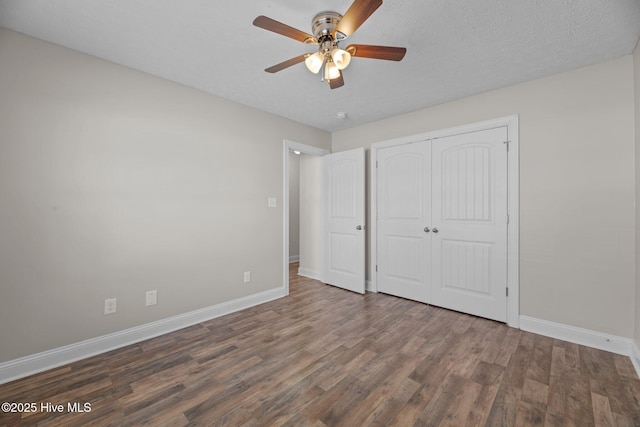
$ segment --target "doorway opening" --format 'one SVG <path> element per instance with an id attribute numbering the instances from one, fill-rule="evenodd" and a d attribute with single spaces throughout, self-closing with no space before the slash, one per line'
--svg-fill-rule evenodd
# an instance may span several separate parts
<path id="1" fill-rule="evenodd" d="M 284 183 L 284 202 L 283 206 L 284 226 L 284 234 L 283 273 L 285 293 L 289 294 L 289 263 L 294 260 L 300 263 L 298 274 L 316 279 L 321 280 L 323 247 L 322 242 L 323 219 L 322 214 L 322 157 L 331 153 L 327 150 L 289 140 L 284 140 L 283 147 Z M 291 219 L 291 208 L 292 198 L 290 192 L 292 186 L 298 189 L 298 236 L 291 236 L 291 223 L 296 221 Z M 298 241 L 297 254 L 291 252 L 291 237 Z M 298 164 L 293 166 L 292 156 L 295 151 L 301 154 L 295 154 Z M 292 175 L 297 172 L 297 176 Z"/>

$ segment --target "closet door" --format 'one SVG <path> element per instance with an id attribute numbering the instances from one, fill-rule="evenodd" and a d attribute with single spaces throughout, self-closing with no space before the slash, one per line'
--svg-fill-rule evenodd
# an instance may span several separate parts
<path id="1" fill-rule="evenodd" d="M 431 246 L 428 230 L 431 225 L 431 213 L 430 152 L 428 142 L 423 141 L 414 143 L 385 148 L 378 150 L 377 175 L 378 190 L 377 247 L 377 285 L 380 292 L 386 293 L 423 302 L 429 302 Z"/>
<path id="2" fill-rule="evenodd" d="M 431 304 L 500 321 L 506 321 L 507 253 L 507 165 L 506 128 L 498 128 L 433 140 L 432 147 L 432 257 L 432 293 Z"/>

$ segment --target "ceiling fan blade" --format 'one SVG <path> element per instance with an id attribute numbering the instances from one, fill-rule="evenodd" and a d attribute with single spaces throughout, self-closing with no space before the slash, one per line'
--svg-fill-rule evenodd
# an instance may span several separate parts
<path id="1" fill-rule="evenodd" d="M 381 46 L 353 44 L 348 46 L 345 50 L 351 54 L 352 56 L 386 60 L 401 61 L 404 57 L 406 53 L 406 48 L 400 47 Z"/>
<path id="2" fill-rule="evenodd" d="M 298 56 L 285 61 L 265 69 L 265 71 L 271 73 L 275 73 L 291 66 L 299 63 L 304 61 L 309 54 L 304 54 L 299 56 Z"/>
<path id="3" fill-rule="evenodd" d="M 253 21 L 253 25 L 299 41 L 305 43 L 313 43 L 317 44 L 318 40 L 314 36 L 267 17 L 260 15 Z"/>
<path id="4" fill-rule="evenodd" d="M 341 70 L 338 78 L 332 79 L 329 81 L 329 85 L 331 89 L 335 89 L 343 86 L 344 85 L 343 72 L 342 74 Z"/>
<path id="5" fill-rule="evenodd" d="M 351 35 L 382 5 L 383 1 L 381 0 L 355 0 L 340 20 L 334 31 L 334 35 L 339 32 L 347 37 Z"/>

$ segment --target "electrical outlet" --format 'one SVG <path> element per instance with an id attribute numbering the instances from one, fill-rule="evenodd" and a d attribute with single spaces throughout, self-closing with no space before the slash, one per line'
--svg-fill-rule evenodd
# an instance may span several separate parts
<path id="1" fill-rule="evenodd" d="M 251 281 L 251 273 L 250 271 L 246 271 L 245 273 L 244 271 L 244 283 L 247 283 Z"/>
<path id="2" fill-rule="evenodd" d="M 112 314 L 116 312 L 116 298 L 112 298 L 110 299 L 106 299 L 104 303 L 104 313 L 105 315 L 110 314 Z"/>
<path id="3" fill-rule="evenodd" d="M 277 198 L 275 197 L 268 197 L 268 207 L 271 208 L 276 208 L 277 206 Z"/>
<path id="4" fill-rule="evenodd" d="M 146 301 L 145 305 L 148 306 L 156 305 L 157 303 L 157 290 L 146 291 Z"/>

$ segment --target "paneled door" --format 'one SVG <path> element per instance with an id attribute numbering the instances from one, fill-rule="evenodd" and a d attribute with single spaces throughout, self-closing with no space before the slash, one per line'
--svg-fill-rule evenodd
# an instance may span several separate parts
<path id="1" fill-rule="evenodd" d="M 507 156 L 507 130 L 503 127 L 432 140 L 432 288 L 432 304 L 475 315 L 506 322 L 507 308 Z"/>
<path id="2" fill-rule="evenodd" d="M 324 282 L 336 286 L 359 293 L 365 294 L 365 201 L 364 194 L 365 190 L 364 163 L 365 157 L 363 148 L 351 150 L 328 155 L 324 157 L 325 211 Z"/>
<path id="3" fill-rule="evenodd" d="M 422 302 L 430 302 L 430 275 L 431 243 L 426 232 L 431 223 L 431 176 L 430 172 L 431 156 L 428 143 L 422 142 L 413 143 L 383 148 L 378 151 L 377 171 L 378 177 L 377 243 L 378 253 L 377 280 L 378 291 Z"/>
<path id="4" fill-rule="evenodd" d="M 507 127 L 503 127 L 414 143 L 378 149 L 377 182 L 377 283 L 379 291 L 463 312 L 506 322 L 507 304 L 507 145 Z"/>

